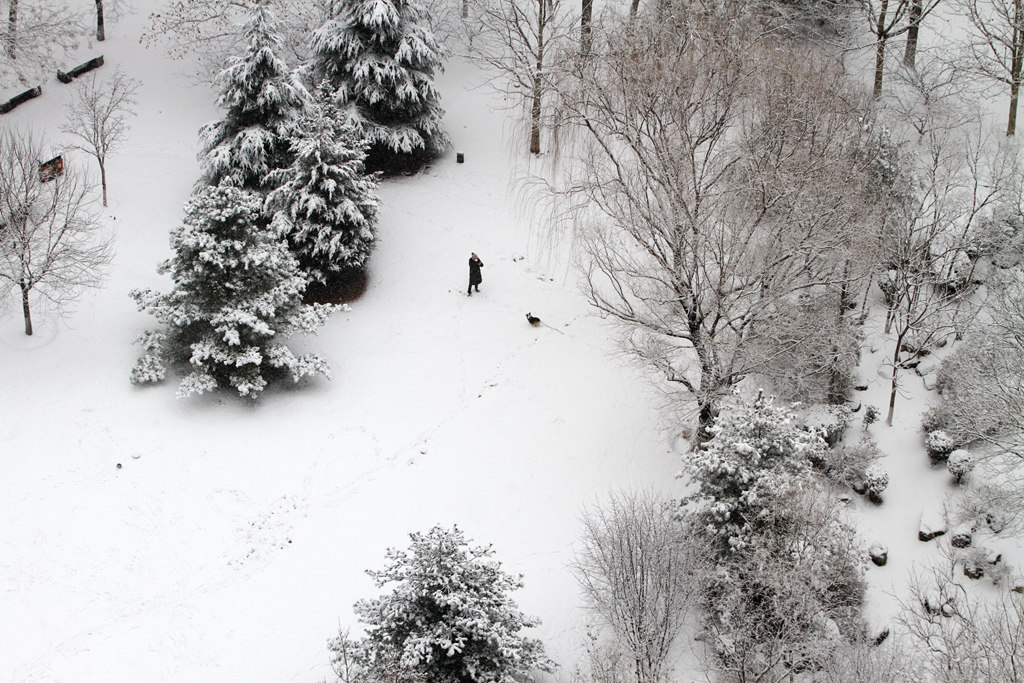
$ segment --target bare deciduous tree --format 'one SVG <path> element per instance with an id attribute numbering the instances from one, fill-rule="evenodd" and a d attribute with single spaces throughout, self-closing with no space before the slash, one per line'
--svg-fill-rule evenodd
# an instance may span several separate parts
<path id="1" fill-rule="evenodd" d="M 63 173 L 45 183 L 40 177 L 39 162 L 47 156 L 41 142 L 31 134 L 8 130 L 0 136 L 0 290 L 7 296 L 13 289 L 20 293 L 26 336 L 33 333 L 29 295 L 36 293 L 59 307 L 75 299 L 83 288 L 100 286 L 104 270 L 112 257 L 112 240 L 101 235 L 96 216 L 90 210 L 92 189 L 73 166 L 66 166 Z"/>
<path id="2" fill-rule="evenodd" d="M 118 68 L 106 82 L 100 82 L 95 73 L 79 79 L 68 107 L 66 119 L 61 129 L 78 140 L 74 147 L 96 158 L 100 171 L 103 206 L 107 206 L 107 185 L 106 162 L 108 154 L 122 143 L 129 129 L 128 119 L 134 115 L 135 96 L 141 84 Z"/>
<path id="3" fill-rule="evenodd" d="M 912 578 L 910 592 L 911 598 L 903 604 L 898 620 L 914 644 L 915 667 L 923 679 L 943 683 L 959 683 L 963 681 L 1016 681 L 1024 678 L 1024 596 L 1001 587 L 997 595 L 977 594 L 957 574 L 961 567 L 955 553 L 947 553 L 945 558 Z"/>
<path id="4" fill-rule="evenodd" d="M 868 29 L 875 38 L 875 66 L 873 91 L 876 98 L 881 95 L 884 75 L 886 48 L 888 40 L 913 30 L 913 42 L 909 41 L 904 57 L 911 65 L 916 51 L 917 38 L 920 24 L 939 4 L 942 0 L 857 0 L 862 13 L 867 21 Z"/>
<path id="5" fill-rule="evenodd" d="M 188 54 L 198 54 L 201 69 L 200 78 L 211 79 L 220 72 L 228 55 L 239 54 L 244 50 L 242 30 L 254 4 L 253 0 L 170 0 L 162 10 L 150 14 L 150 25 L 143 35 L 142 41 L 148 45 L 163 44 L 173 58 L 180 58 Z M 294 64 L 304 60 L 308 53 L 308 42 L 310 33 L 336 14 L 340 5 L 339 0 L 267 0 L 267 3 L 281 20 L 283 37 L 290 61 Z"/>
<path id="6" fill-rule="evenodd" d="M 930 129 L 912 145 L 907 145 L 908 156 L 902 162 L 910 165 L 914 176 L 902 199 L 894 203 L 882 229 L 881 244 L 886 273 L 880 282 L 888 307 L 885 332 L 894 334 L 895 344 L 891 361 L 891 385 L 887 425 L 892 423 L 901 370 L 928 351 L 928 346 L 939 338 L 964 329 L 973 311 L 966 296 L 974 279 L 974 263 L 969 256 L 980 223 L 986 219 L 994 207 L 1009 200 L 1020 183 L 1013 149 L 1000 145 L 979 125 L 972 131 Z"/>
<path id="7" fill-rule="evenodd" d="M 984 77 L 1009 86 L 1010 98 L 1006 136 L 1015 135 L 1018 104 L 1024 61 L 1024 0 L 958 0 L 958 8 L 969 20 L 973 30 L 968 47 L 972 65 Z"/>
<path id="8" fill-rule="evenodd" d="M 84 30 L 80 14 L 59 3 L 54 3 L 43 0 L 9 0 L 7 30 L 4 38 L 5 48 L 0 55 L 0 86 L 11 87 L 17 82 L 23 85 L 34 84 L 52 69 L 77 43 Z"/>
<path id="9" fill-rule="evenodd" d="M 611 494 L 609 501 L 587 511 L 583 518 L 583 535 L 572 568 L 590 606 L 612 630 L 616 640 L 632 660 L 635 680 L 641 683 L 656 683 L 666 674 L 666 662 L 678 635 L 701 593 L 707 552 L 675 516 L 677 504 L 650 493 Z"/>
<path id="10" fill-rule="evenodd" d="M 765 324 L 797 306 L 800 294 L 855 281 L 866 273 L 865 265 L 847 259 L 869 236 L 859 227 L 869 212 L 866 161 L 857 154 L 863 133 L 857 111 L 858 95 L 838 66 L 819 53 L 797 55 L 766 40 L 756 25 L 744 24 L 730 6 L 677 2 L 661 18 L 642 12 L 634 26 L 602 32 L 593 58 L 573 73 L 579 89 L 563 93 L 564 108 L 579 132 L 573 159 L 567 161 L 572 181 L 561 193 L 572 210 L 588 255 L 585 288 L 593 306 L 627 325 L 633 350 L 696 399 L 702 428 L 711 424 L 719 399 L 744 377 L 767 370 L 783 353 Z M 785 346 L 796 351 L 806 339 L 790 339 Z"/>
<path id="11" fill-rule="evenodd" d="M 541 151 L 541 134 L 546 103 L 556 84 L 559 71 L 555 66 L 569 50 L 569 38 L 573 20 L 564 0 L 481 0 L 471 6 L 466 28 L 474 36 L 469 47 L 472 56 L 495 70 L 499 77 L 495 82 L 507 87 L 515 100 L 524 104 L 529 112 L 529 152 L 538 155 Z"/>

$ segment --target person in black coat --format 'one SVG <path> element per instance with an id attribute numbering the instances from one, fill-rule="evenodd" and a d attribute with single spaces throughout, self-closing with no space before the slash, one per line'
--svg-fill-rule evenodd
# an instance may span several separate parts
<path id="1" fill-rule="evenodd" d="M 482 282 L 482 275 L 481 270 L 484 265 L 476 254 L 472 253 L 469 262 L 469 286 L 466 293 L 471 297 L 474 286 L 479 293 L 479 286 Z"/>

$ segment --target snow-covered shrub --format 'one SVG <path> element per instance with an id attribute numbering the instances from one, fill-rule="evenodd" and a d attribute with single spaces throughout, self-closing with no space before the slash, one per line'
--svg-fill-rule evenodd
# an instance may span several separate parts
<path id="1" fill-rule="evenodd" d="M 1010 414 L 1006 406 L 1017 401 L 1022 393 L 1020 377 L 1014 377 L 1024 357 L 1019 341 L 1011 335 L 1007 336 L 977 332 L 968 335 L 954 352 L 944 360 L 937 373 L 936 386 L 941 395 L 941 403 L 928 411 L 923 418 L 924 429 L 937 428 L 948 434 L 959 447 L 979 438 L 998 435 L 1014 428 L 1016 416 Z"/>
<path id="2" fill-rule="evenodd" d="M 956 511 L 957 519 L 973 528 L 981 528 L 986 527 L 994 533 L 1000 533 L 1006 530 L 1016 533 L 1024 527 L 1024 508 L 1021 504 L 1021 492 L 1011 484 L 982 480 L 976 474 L 958 498 Z"/>
<path id="3" fill-rule="evenodd" d="M 741 549 L 749 543 L 751 535 L 762 525 L 770 507 L 799 487 L 798 478 L 807 474 L 813 462 L 824 462 L 827 444 L 816 432 L 803 429 L 794 414 L 776 406 L 761 392 L 751 405 L 737 397 L 736 401 L 723 407 L 717 421 L 711 429 L 712 438 L 699 449 L 689 455 L 684 470 L 697 485 L 697 492 L 688 498 L 688 502 L 696 504 L 696 522 L 724 548 Z"/>
<path id="4" fill-rule="evenodd" d="M 957 484 L 961 483 L 962 479 L 974 469 L 974 459 L 970 452 L 964 449 L 958 449 L 949 454 L 947 461 L 947 468 L 950 474 L 954 477 Z"/>
<path id="5" fill-rule="evenodd" d="M 830 405 L 821 404 L 808 407 L 802 412 L 804 425 L 809 429 L 817 431 L 830 447 L 835 447 L 845 434 L 851 421 L 851 410 L 844 405 Z"/>
<path id="6" fill-rule="evenodd" d="M 1005 204 L 996 208 L 990 217 L 973 223 L 968 239 L 968 251 L 972 259 L 987 257 L 997 266 L 1003 268 L 1010 268 L 1020 264 L 1024 258 L 1024 218 L 1016 205 Z"/>
<path id="7" fill-rule="evenodd" d="M 364 172 L 364 164 L 366 145 L 346 120 L 339 121 L 337 110 L 321 90 L 318 101 L 302 119 L 289 141 L 290 153 L 295 158 L 290 167 L 270 174 L 267 185 L 277 188 L 267 196 L 267 206 L 275 212 L 274 227 L 287 238 L 289 246 L 310 281 L 328 285 L 342 276 L 364 266 L 375 244 L 378 212 L 377 178 Z"/>
<path id="8" fill-rule="evenodd" d="M 880 500 L 882 492 L 886 489 L 889 483 L 889 477 L 886 471 L 879 463 L 875 463 L 866 468 L 864 481 L 867 495 L 874 500 Z"/>
<path id="9" fill-rule="evenodd" d="M 707 603 L 708 637 L 724 669 L 738 670 L 742 666 L 756 680 L 787 680 L 787 665 L 801 670 L 817 666 L 837 644 L 859 638 L 863 632 L 860 614 L 864 593 L 863 572 L 864 552 L 856 543 L 854 529 L 844 521 L 833 497 L 810 486 L 786 496 L 765 511 L 763 527 L 751 534 L 748 545 L 721 558 L 719 570 L 709 578 Z"/>
<path id="10" fill-rule="evenodd" d="M 471 547 L 460 529 L 436 527 L 425 533 L 410 533 L 411 546 L 408 550 L 388 549 L 385 569 L 368 572 L 378 587 L 390 590 L 379 598 L 357 602 L 354 608 L 367 633 L 360 643 L 353 643 L 344 632 L 332 644 L 336 668 L 339 652 L 347 651 L 355 661 L 353 668 L 368 681 L 420 681 L 432 683 L 515 683 L 533 669 L 550 671 L 552 667 L 539 641 L 523 636 L 520 632 L 539 623 L 521 613 L 508 593 L 522 587 L 522 578 L 505 573 L 489 547 Z"/>
<path id="11" fill-rule="evenodd" d="M 956 442 L 943 430 L 935 430 L 927 434 L 925 438 L 925 447 L 932 461 L 935 462 L 946 459 L 949 455 L 956 447 Z"/>
<path id="12" fill-rule="evenodd" d="M 171 240 L 175 256 L 161 264 L 158 271 L 171 274 L 175 286 L 168 295 L 148 290 L 135 290 L 130 293 L 141 311 L 149 312 L 168 328 L 164 334 L 147 334 L 142 337 L 145 352 L 132 373 L 132 381 L 158 381 L 166 375 L 165 364 L 191 366 L 191 372 L 181 382 L 179 395 L 185 396 L 231 385 L 240 395 L 254 398 L 264 389 L 270 375 L 289 375 L 294 381 L 311 374 L 330 374 L 325 362 L 314 355 L 295 356 L 284 342 L 292 332 L 316 332 L 332 310 L 331 306 L 301 304 L 306 283 L 296 261 L 278 235 L 261 221 L 263 200 L 253 192 L 229 186 L 205 187 L 186 203 L 183 225 L 172 231 Z"/>
<path id="13" fill-rule="evenodd" d="M 871 405 L 867 405 L 865 408 L 865 412 L 863 418 L 864 429 L 867 429 L 871 425 L 878 421 L 880 414 L 878 407 Z"/>
<path id="14" fill-rule="evenodd" d="M 283 48 L 276 19 L 266 3 L 254 3 L 251 16 L 244 29 L 248 49 L 240 56 L 231 58 L 228 65 L 216 78 L 220 91 L 217 103 L 226 112 L 223 120 L 208 124 L 201 129 L 202 146 L 200 157 L 202 172 L 201 182 L 209 185 L 228 184 L 255 190 L 262 189 L 269 172 L 289 165 L 288 137 L 292 132 L 308 97 L 306 90 L 279 56 Z"/>
<path id="15" fill-rule="evenodd" d="M 852 487 L 859 491 L 866 491 L 866 473 L 869 466 L 883 455 L 875 444 L 870 438 L 866 437 L 853 444 L 845 444 L 839 448 L 830 450 L 827 454 L 824 470 L 825 475 L 831 480 L 840 484 Z"/>
<path id="16" fill-rule="evenodd" d="M 350 115 L 358 133 L 370 143 L 367 164 L 369 170 L 391 172 L 413 170 L 446 150 L 450 143 L 441 126 L 443 112 L 433 78 L 442 70 L 446 52 L 431 31 L 428 11 L 421 0 L 350 0 L 342 5 L 341 16 L 329 20 L 311 35 L 312 71 L 315 78 L 330 81 L 339 109 Z"/>

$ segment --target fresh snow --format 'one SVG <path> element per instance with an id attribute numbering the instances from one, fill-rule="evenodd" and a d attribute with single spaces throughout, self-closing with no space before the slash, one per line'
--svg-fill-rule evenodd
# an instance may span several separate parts
<path id="1" fill-rule="evenodd" d="M 370 262 L 370 289 L 346 311 L 335 314 L 318 337 L 292 341 L 297 352 L 317 352 L 330 362 L 335 379 L 268 389 L 254 406 L 226 392 L 178 401 L 173 379 L 155 387 L 132 387 L 127 377 L 141 349 L 130 342 L 155 322 L 128 298 L 130 288 L 169 289 L 169 280 L 155 272 L 200 170 L 195 159 L 200 125 L 220 118 L 213 92 L 186 79 L 189 66 L 137 43 L 147 10 L 107 25 L 107 42 L 83 46 L 83 57 L 104 53 L 103 77 L 120 64 L 143 84 L 128 144 L 108 161 L 111 207 L 103 214 L 119 249 L 104 290 L 87 293 L 64 319 L 36 304 L 36 336 L 26 338 L 16 305 L 0 321 L 0 682 L 319 681 L 331 678 L 326 643 L 341 627 L 357 627 L 351 604 L 376 593 L 364 570 L 382 568 L 386 546 L 407 546 L 407 533 L 457 523 L 476 544 L 492 543 L 507 570 L 526 575 L 519 606 L 544 622 L 535 632 L 566 674 L 577 663 L 587 615 L 568 569 L 581 509 L 615 489 L 648 487 L 679 495 L 680 455 L 660 417 L 663 401 L 640 371 L 622 362 L 614 327 L 598 318 L 579 295 L 564 254 L 544 250 L 552 241 L 514 190 L 517 155 L 501 100 L 476 87 L 484 76 L 456 61 L 438 81 L 453 150 L 422 175 L 382 183 L 380 242 Z M 868 566 L 870 620 L 890 625 L 913 569 L 936 559 L 946 536 L 924 544 L 916 538 L 922 510 L 943 506 L 956 491 L 944 466 L 930 467 L 921 443 L 920 414 L 935 397 L 914 372 L 904 372 L 894 426 L 871 425 L 891 481 L 880 506 L 855 496 L 854 512 L 865 548 L 878 542 L 889 549 L 887 566 Z M 67 144 L 58 131 L 72 86 L 45 82 L 43 95 L 0 119 L 1 126 L 33 126 L 55 144 Z M 854 399 L 885 410 L 889 382 L 876 374 L 891 355 L 891 341 L 868 339 L 858 380 L 870 386 Z M 466 261 L 473 250 L 487 263 L 480 295 L 465 297 Z M 1015 540 L 986 537 L 983 542 L 1018 567 L 1024 556 Z M 526 325 L 529 310 L 555 329 Z M 89 159 L 64 150 L 66 157 L 85 165 Z M 855 439 L 861 426 L 855 421 L 845 439 Z"/>
<path id="2" fill-rule="evenodd" d="M 571 668 L 582 640 L 585 614 L 568 569 L 581 510 L 615 488 L 675 489 L 679 461 L 659 427 L 659 397 L 640 373 L 619 360 L 612 327 L 595 317 L 564 270 L 547 272 L 512 201 L 504 126 L 507 114 L 476 88 L 482 75 L 456 62 L 440 82 L 455 150 L 422 175 L 382 184 L 380 244 L 370 262 L 370 289 L 348 312 L 337 312 L 317 338 L 292 340 L 297 352 L 316 352 L 330 361 L 335 379 L 267 390 L 254 407 L 227 392 L 184 400 L 175 399 L 176 381 L 142 388 L 129 385 L 128 375 L 141 349 L 131 342 L 155 321 L 136 311 L 127 291 L 144 286 L 166 292 L 170 280 L 155 274 L 198 173 L 198 127 L 219 117 L 214 93 L 178 75 L 187 66 L 137 44 L 142 12 L 108 27 L 103 76 L 120 64 L 143 84 L 129 142 L 109 160 L 110 208 L 104 215 L 117 236 L 117 256 L 104 289 L 86 294 L 63 320 L 36 309 L 37 335 L 24 337 L 19 310 L 12 306 L 0 321 L 0 448 L 3 466 L 0 496 L 0 681 L 317 681 L 330 677 L 327 642 L 341 626 L 357 626 L 350 606 L 375 592 L 364 570 L 383 566 L 385 547 L 407 545 L 407 533 L 457 523 L 476 544 L 493 543 L 507 570 L 524 574 L 526 587 L 516 595 L 524 612 L 543 619 L 537 632 L 554 658 Z M 70 86 L 45 83 L 44 95 L 3 118 L 2 125 L 33 126 L 56 144 Z M 464 296 L 471 250 L 487 262 L 480 296 Z M 533 311 L 561 333 L 527 325 L 524 312 Z M 466 164 L 456 165 L 454 151 L 465 152 Z M 78 164 L 89 160 L 65 151 Z"/>

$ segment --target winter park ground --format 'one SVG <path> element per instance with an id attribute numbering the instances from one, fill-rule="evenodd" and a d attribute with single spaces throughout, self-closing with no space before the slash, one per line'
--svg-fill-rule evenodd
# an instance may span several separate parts
<path id="1" fill-rule="evenodd" d="M 554 657 L 568 661 L 581 635 L 579 599 L 566 569 L 581 507 L 616 487 L 674 488 L 678 461 L 658 430 L 657 399 L 641 376 L 616 360 L 610 327 L 592 315 L 563 270 L 550 275 L 527 259 L 530 236 L 508 205 L 509 155 L 503 141 L 504 112 L 490 109 L 486 93 L 468 88 L 479 76 L 455 63 L 442 82 L 448 129 L 467 163 L 456 166 L 453 152 L 423 175 L 382 185 L 381 243 L 371 262 L 369 290 L 345 313 L 337 313 L 318 337 L 299 343 L 329 359 L 335 378 L 267 393 L 255 407 L 225 395 L 178 401 L 173 383 L 140 390 L 126 380 L 138 352 L 131 340 L 154 321 L 136 311 L 127 291 L 137 287 L 168 288 L 154 267 L 169 255 L 168 236 L 196 177 L 196 130 L 217 116 L 211 92 L 177 75 L 182 65 L 137 45 L 136 16 L 112 27 L 103 48 L 109 69 L 119 63 L 144 83 L 129 143 L 110 161 L 111 205 L 105 214 L 116 234 L 117 256 L 104 289 L 86 295 L 64 321 L 39 309 L 35 336 L 23 336 L 17 308 L 0 318 L 0 463 L 0 680 L 13 681 L 319 681 L 330 674 L 326 644 L 342 624 L 355 626 L 351 604 L 374 593 L 364 569 L 381 567 L 386 546 L 405 546 L 408 532 L 456 523 L 477 543 L 492 543 L 508 569 L 525 574 L 527 587 L 517 596 L 523 609 L 545 621 L 539 632 Z M 5 118 L 2 125 L 30 125 L 56 142 L 67 88 L 53 80 L 39 97 Z M 486 262 L 481 295 L 465 297 L 466 262 L 472 250 Z M 529 309 L 563 333 L 530 327 L 522 317 Z"/>
<path id="2" fill-rule="evenodd" d="M 588 617 L 568 569 L 582 508 L 614 490 L 648 488 L 680 494 L 680 455 L 661 417 L 662 399 L 640 372 L 620 360 L 614 327 L 596 316 L 576 291 L 573 272 L 549 254 L 513 192 L 516 161 L 500 100 L 480 88 L 476 69 L 455 61 L 440 83 L 454 150 L 424 173 L 381 185 L 381 240 L 370 264 L 368 291 L 345 312 L 337 312 L 319 336 L 295 344 L 328 358 L 335 377 L 269 391 L 253 406 L 224 393 L 178 401 L 173 383 L 139 389 L 126 379 L 139 350 L 130 342 L 154 321 L 136 311 L 128 290 L 169 285 L 154 269 L 169 254 L 168 239 L 197 175 L 196 130 L 217 115 L 212 92 L 180 76 L 183 65 L 136 43 L 143 11 L 110 27 L 102 49 L 110 69 L 119 63 L 143 83 L 130 140 L 110 161 L 111 204 L 104 214 L 118 249 L 106 287 L 83 297 L 68 317 L 37 307 L 35 336 L 25 337 L 14 307 L 0 321 L 0 681 L 318 681 L 330 678 L 326 641 L 342 626 L 355 627 L 351 603 L 375 593 L 364 569 L 382 567 L 385 547 L 406 545 L 408 532 L 457 523 L 476 543 L 492 543 L 506 568 L 526 576 L 519 606 L 544 622 L 535 632 L 567 675 L 578 659 Z M 908 372 L 893 426 L 872 425 L 891 480 L 882 506 L 856 499 L 855 514 L 864 544 L 880 541 L 889 545 L 889 565 L 868 570 L 870 619 L 888 624 L 914 565 L 937 558 L 936 544 L 916 541 L 920 512 L 953 492 L 945 469 L 930 469 L 921 444 L 919 416 L 933 396 Z M 54 81 L 44 84 L 44 95 L 3 118 L 2 125 L 31 126 L 56 144 L 68 89 Z M 885 406 L 889 384 L 876 373 L 890 353 L 882 340 L 861 359 L 862 403 Z M 481 295 L 465 297 L 466 261 L 472 250 L 486 263 Z M 524 312 L 537 314 L 554 329 L 526 325 Z M 1019 547 L 997 539 L 1010 558 L 1024 559 Z M 685 651 L 677 666 L 683 681 L 691 664 Z M 466 153 L 466 164 L 455 164 L 455 150 Z"/>

